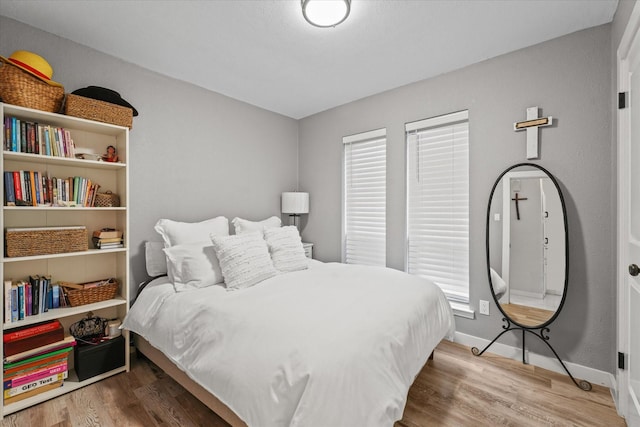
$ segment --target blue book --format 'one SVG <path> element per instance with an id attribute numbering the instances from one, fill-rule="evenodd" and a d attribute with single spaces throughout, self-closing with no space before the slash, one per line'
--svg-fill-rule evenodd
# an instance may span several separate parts
<path id="1" fill-rule="evenodd" d="M 15 284 L 11 289 L 11 322 L 15 322 L 19 320 L 18 299 L 18 288 Z"/>
<path id="2" fill-rule="evenodd" d="M 14 117 L 12 117 L 11 128 L 11 139 L 12 137 L 11 146 L 11 151 L 16 152 L 18 151 L 18 145 L 19 125 L 19 121 Z"/>
<path id="3" fill-rule="evenodd" d="M 51 154 L 51 142 L 49 132 L 49 128 L 47 127 L 44 128 L 45 142 L 45 152 L 47 156 L 50 156 Z"/>
<path id="4" fill-rule="evenodd" d="M 22 283 L 18 284 L 18 320 L 23 320 L 25 316 L 25 300 L 24 289 L 24 285 L 25 284 Z"/>
<path id="5" fill-rule="evenodd" d="M 41 204 L 42 202 L 40 192 L 40 187 L 39 183 L 41 182 L 40 179 L 40 174 L 36 171 L 34 171 L 35 190 L 36 192 L 35 196 L 36 198 L 36 205 Z"/>
<path id="6" fill-rule="evenodd" d="M 60 292 L 59 285 L 55 284 L 54 284 L 52 288 L 52 308 L 59 308 L 60 302 Z"/>
<path id="7" fill-rule="evenodd" d="M 7 206 L 15 206 L 15 193 L 14 189 L 13 172 L 9 171 L 4 171 L 4 175 L 5 197 L 6 195 L 5 204 Z"/>

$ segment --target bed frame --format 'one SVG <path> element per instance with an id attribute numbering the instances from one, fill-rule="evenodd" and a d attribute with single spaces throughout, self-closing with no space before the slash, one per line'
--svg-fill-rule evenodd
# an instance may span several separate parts
<path id="1" fill-rule="evenodd" d="M 146 340 L 138 335 L 134 334 L 135 344 L 138 350 L 142 354 L 159 367 L 172 378 L 223 419 L 233 427 L 247 427 L 247 424 L 243 421 L 227 406 L 212 394 L 190 378 L 159 350 L 154 347 Z"/>

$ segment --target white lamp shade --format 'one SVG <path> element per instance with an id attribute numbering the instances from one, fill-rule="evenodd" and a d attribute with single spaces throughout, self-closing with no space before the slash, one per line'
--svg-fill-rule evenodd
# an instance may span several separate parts
<path id="1" fill-rule="evenodd" d="M 281 209 L 282 213 L 289 214 L 305 214 L 309 213 L 309 193 L 303 192 L 283 192 L 282 195 L 281 205 Z"/>

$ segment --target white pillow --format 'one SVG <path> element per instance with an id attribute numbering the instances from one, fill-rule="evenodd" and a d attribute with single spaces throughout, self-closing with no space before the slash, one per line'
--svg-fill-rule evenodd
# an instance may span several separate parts
<path id="1" fill-rule="evenodd" d="M 267 245 L 259 231 L 230 236 L 210 236 L 219 262 L 227 289 L 238 289 L 247 288 L 256 284 L 277 274 L 268 251 Z"/>
<path id="2" fill-rule="evenodd" d="M 297 227 L 293 226 L 286 226 L 279 228 L 272 228 L 264 230 L 264 236 L 267 243 L 272 260 L 276 269 L 282 272 L 288 272 L 306 269 L 308 268 L 308 259 L 306 256 Z"/>
<path id="3" fill-rule="evenodd" d="M 167 259 L 169 278 L 174 285 L 176 292 L 180 292 L 198 288 L 202 288 L 224 282 L 221 269 L 213 247 L 208 241 L 204 243 L 193 243 L 177 245 L 163 249 Z"/>
<path id="4" fill-rule="evenodd" d="M 265 232 L 263 231 L 268 228 L 281 227 L 281 220 L 278 216 L 273 216 L 261 221 L 251 221 L 237 217 L 232 220 L 235 230 L 235 234 L 240 234 L 255 231 Z"/>
<path id="5" fill-rule="evenodd" d="M 212 234 L 219 236 L 225 236 L 229 235 L 229 229 L 228 220 L 225 216 L 220 216 L 215 218 L 195 223 L 180 222 L 167 219 L 160 219 L 156 224 L 154 228 L 162 237 L 166 247 L 182 244 L 209 241 L 209 236 Z"/>
<path id="6" fill-rule="evenodd" d="M 147 273 L 150 277 L 154 277 L 167 274 L 167 261 L 164 251 L 163 253 L 164 242 L 148 241 L 145 244 L 145 253 L 146 269 Z"/>

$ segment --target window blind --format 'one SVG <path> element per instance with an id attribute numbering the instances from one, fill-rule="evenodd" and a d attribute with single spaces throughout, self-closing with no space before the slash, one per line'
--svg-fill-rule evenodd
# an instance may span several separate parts
<path id="1" fill-rule="evenodd" d="M 407 269 L 409 273 L 429 278 L 441 287 L 449 299 L 460 302 L 468 303 L 469 297 L 469 160 L 468 111 L 463 111 L 412 123 L 406 124 L 407 158 Z"/>
<path id="2" fill-rule="evenodd" d="M 356 264 L 386 266 L 386 128 L 373 131 L 349 136 L 343 138 L 344 148 L 343 233 L 343 263 Z"/>

